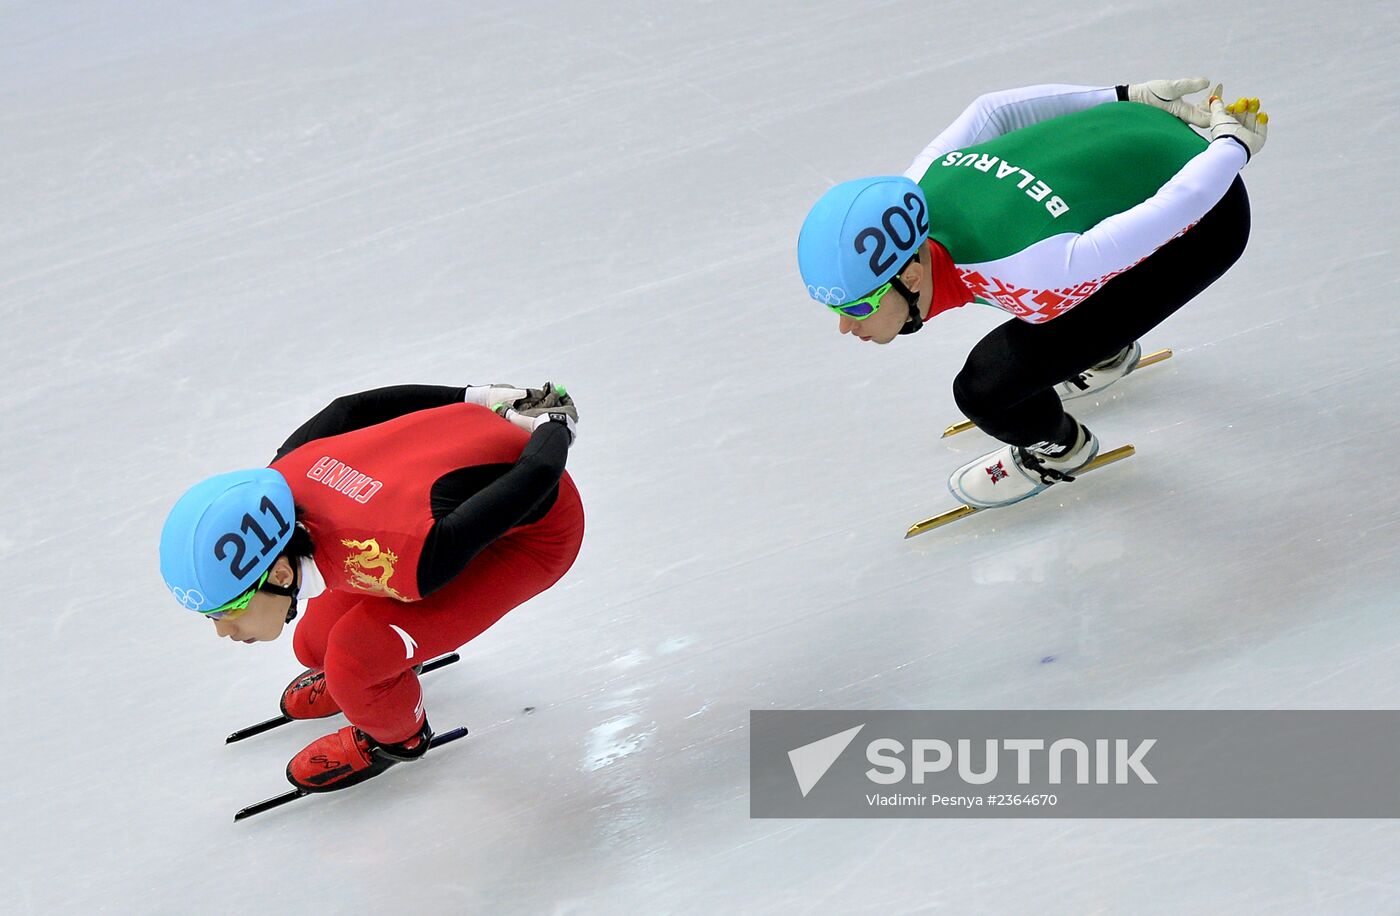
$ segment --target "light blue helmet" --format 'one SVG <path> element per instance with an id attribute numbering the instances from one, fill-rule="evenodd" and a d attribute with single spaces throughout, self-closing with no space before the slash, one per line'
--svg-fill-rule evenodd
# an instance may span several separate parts
<path id="1" fill-rule="evenodd" d="M 248 591 L 271 566 L 292 536 L 295 509 L 292 492 L 282 475 L 269 467 L 225 473 L 207 479 L 188 489 L 171 510 L 162 529 L 160 545 L 160 572 L 175 598 L 189 610 L 209 612 Z"/>
<path id="2" fill-rule="evenodd" d="M 811 298 L 830 306 L 861 298 L 890 280 L 926 240 L 929 226 L 926 201 L 921 186 L 904 176 L 882 176 L 846 181 L 829 189 L 815 204 L 804 221 L 798 240 L 799 269 Z"/>

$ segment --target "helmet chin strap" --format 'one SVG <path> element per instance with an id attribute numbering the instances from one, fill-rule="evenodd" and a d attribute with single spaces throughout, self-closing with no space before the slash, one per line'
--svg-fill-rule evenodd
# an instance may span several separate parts
<path id="1" fill-rule="evenodd" d="M 300 585 L 300 560 L 291 563 L 293 571 L 293 581 L 289 588 L 269 582 L 263 584 L 262 591 L 291 598 L 284 624 L 293 622 L 298 613 L 298 604 L 297 597 Z"/>
<path id="2" fill-rule="evenodd" d="M 908 306 L 909 316 L 899 332 L 900 335 L 913 334 L 922 328 L 924 321 L 918 306 L 918 296 L 905 285 L 900 276 L 896 275 L 890 281 L 893 287 L 897 289 L 904 298 Z"/>

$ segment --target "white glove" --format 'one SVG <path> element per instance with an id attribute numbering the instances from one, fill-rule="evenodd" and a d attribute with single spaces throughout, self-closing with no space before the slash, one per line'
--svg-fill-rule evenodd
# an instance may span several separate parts
<path id="1" fill-rule="evenodd" d="M 568 429 L 571 444 L 576 440 L 576 419 L 561 410 L 555 410 L 539 414 L 538 416 L 529 416 L 512 408 L 502 407 L 497 412 L 503 417 L 515 425 L 531 433 L 542 426 L 551 423 L 561 423 Z"/>
<path id="2" fill-rule="evenodd" d="M 1210 128 L 1212 119 L 1208 109 L 1196 103 L 1186 101 L 1183 96 L 1206 89 L 1209 84 L 1208 77 L 1172 80 L 1155 80 L 1138 84 L 1131 84 L 1126 88 L 1129 101 L 1145 104 L 1167 111 L 1184 122 L 1200 128 Z"/>
<path id="3" fill-rule="evenodd" d="M 1209 103 L 1211 116 L 1209 128 L 1212 141 L 1224 137 L 1230 137 L 1244 145 L 1250 159 L 1261 150 L 1267 139 L 1268 114 L 1260 110 L 1259 98 L 1241 98 L 1228 106 L 1224 104 L 1221 95 L 1223 91 L 1222 85 L 1217 84 L 1210 97 Z"/>
<path id="4" fill-rule="evenodd" d="M 498 404 L 514 405 L 517 401 L 529 395 L 529 390 L 515 387 L 505 383 L 492 385 L 470 386 L 465 389 L 464 402 L 470 404 L 492 408 Z"/>

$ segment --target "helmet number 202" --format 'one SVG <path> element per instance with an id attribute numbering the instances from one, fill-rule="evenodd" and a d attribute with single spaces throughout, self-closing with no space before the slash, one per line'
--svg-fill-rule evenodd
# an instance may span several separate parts
<path id="1" fill-rule="evenodd" d="M 276 539 L 270 538 L 257 520 L 247 513 L 242 516 L 240 529 L 243 534 L 253 534 L 262 545 L 258 557 L 265 557 L 290 530 L 289 524 L 269 497 L 263 495 L 259 507 L 262 515 L 270 514 L 279 526 Z M 244 562 L 248 544 L 240 533 L 228 532 L 219 538 L 214 547 L 215 557 L 220 560 L 229 560 L 230 570 L 239 581 L 243 580 L 256 566 L 257 558 L 251 558 Z M 233 556 L 228 556 L 231 547 Z"/>
<path id="2" fill-rule="evenodd" d="M 893 251 L 887 252 L 888 243 L 892 242 L 899 253 L 907 252 L 915 246 L 916 240 L 926 236 L 929 227 L 926 208 L 923 199 L 913 192 L 907 192 L 903 199 L 904 207 L 892 206 L 885 210 L 881 220 L 883 228 L 875 226 L 865 228 L 854 238 L 854 249 L 859 254 L 865 254 L 873 242 L 874 247 L 870 254 L 870 268 L 873 274 L 878 276 L 895 264 L 899 255 Z"/>

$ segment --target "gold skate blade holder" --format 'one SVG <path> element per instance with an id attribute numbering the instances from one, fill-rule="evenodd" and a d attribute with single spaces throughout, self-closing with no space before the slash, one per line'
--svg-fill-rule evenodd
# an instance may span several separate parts
<path id="1" fill-rule="evenodd" d="M 1163 361 L 1172 357 L 1173 352 L 1169 347 L 1152 353 L 1142 357 L 1134 371 Z M 947 427 L 943 432 L 941 438 L 946 438 L 975 428 L 975 424 L 969 420 L 962 420 Z"/>
<path id="2" fill-rule="evenodd" d="M 965 505 L 961 505 L 956 508 L 916 523 L 908 529 L 904 539 L 907 539 L 977 513 L 984 510 Z M 1074 473 L 1078 476 L 1131 456 L 1135 454 L 1135 447 L 1130 443 L 1101 454 Z"/>

